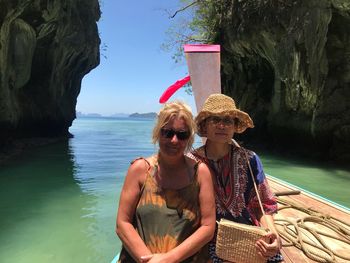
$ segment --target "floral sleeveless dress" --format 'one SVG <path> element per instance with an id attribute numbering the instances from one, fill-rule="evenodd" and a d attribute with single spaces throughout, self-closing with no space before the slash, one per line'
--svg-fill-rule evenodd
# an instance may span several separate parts
<path id="1" fill-rule="evenodd" d="M 199 228 L 200 224 L 199 191 L 199 185 L 197 179 L 197 174 L 198 162 L 194 168 L 194 174 L 192 177 L 192 182 L 187 186 L 177 190 L 167 189 L 163 189 L 158 186 L 155 177 L 157 169 L 157 165 L 152 167 L 145 159 L 149 166 L 145 182 L 143 186 L 138 204 L 136 210 L 134 218 L 134 226 L 145 243 L 152 253 L 165 253 L 176 247 Z M 203 249 L 183 262 L 189 263 L 196 262 L 205 262 L 209 259 L 208 248 Z M 135 262 L 123 246 L 118 262 L 123 263 Z"/>

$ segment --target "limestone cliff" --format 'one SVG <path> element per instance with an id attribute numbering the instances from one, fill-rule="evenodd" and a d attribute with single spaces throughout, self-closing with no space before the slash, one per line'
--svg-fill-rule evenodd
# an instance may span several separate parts
<path id="1" fill-rule="evenodd" d="M 227 0 L 223 1 L 198 1 L 202 20 L 209 42 L 222 44 L 222 84 L 223 93 L 230 95 L 237 101 L 240 108 L 250 113 L 257 127 L 248 132 L 248 136 L 257 138 L 286 149 L 290 147 L 311 155 L 316 154 L 322 157 L 340 160 L 350 160 L 350 2 L 346 0 L 296 0 L 286 1 L 264 0 Z"/>
<path id="2" fill-rule="evenodd" d="M 75 107 L 81 84 L 82 79 L 88 72 L 99 64 L 99 47 L 100 41 L 96 23 L 100 17 L 99 0 L 0 0 L 0 145 L 5 143 L 12 138 L 31 137 L 64 136 L 68 134 L 68 129 L 75 117 Z"/>

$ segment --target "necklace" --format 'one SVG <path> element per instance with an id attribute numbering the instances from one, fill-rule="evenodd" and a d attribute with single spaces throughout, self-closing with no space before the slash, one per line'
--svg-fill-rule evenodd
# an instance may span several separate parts
<path id="1" fill-rule="evenodd" d="M 216 178 L 218 182 L 217 183 L 223 188 L 225 193 L 226 193 L 226 188 L 228 183 L 230 179 L 232 167 L 232 155 L 233 148 L 230 144 L 230 149 L 228 155 L 228 159 L 229 163 L 227 169 L 228 169 L 225 173 L 225 167 L 224 162 L 223 162 L 226 157 L 226 155 L 220 159 L 216 161 L 213 160 L 208 158 L 207 151 L 207 144 L 205 144 L 204 150 L 205 156 L 208 161 L 209 167 L 214 171 L 215 177 Z"/>

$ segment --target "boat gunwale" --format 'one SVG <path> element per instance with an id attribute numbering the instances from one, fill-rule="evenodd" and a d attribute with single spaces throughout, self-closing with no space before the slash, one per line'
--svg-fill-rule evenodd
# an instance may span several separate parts
<path id="1" fill-rule="evenodd" d="M 301 191 L 302 193 L 303 194 L 311 198 L 313 198 L 317 200 L 318 201 L 330 206 L 343 212 L 349 215 L 350 215 L 350 208 L 347 207 L 337 203 L 319 195 L 304 189 L 291 183 L 285 181 L 275 177 L 269 174 L 265 173 L 269 181 L 270 180 L 271 180 L 286 187 L 296 189 Z"/>

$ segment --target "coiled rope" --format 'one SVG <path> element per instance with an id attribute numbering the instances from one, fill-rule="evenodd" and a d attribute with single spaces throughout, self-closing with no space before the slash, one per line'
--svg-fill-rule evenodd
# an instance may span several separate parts
<path id="1" fill-rule="evenodd" d="M 304 254 L 311 259 L 317 262 L 345 262 L 338 260 L 342 259 L 350 262 L 350 224 L 338 218 L 322 213 L 311 208 L 307 208 L 293 201 L 284 199 L 278 196 L 277 200 L 279 204 L 279 211 L 286 209 L 293 209 L 305 213 L 305 215 L 296 219 L 282 218 L 275 218 L 275 224 L 280 236 L 284 240 L 283 247 L 294 246 L 303 251 Z M 341 245 L 342 249 L 336 250 L 332 248 L 329 244 L 336 244 Z M 327 237 L 328 242 L 324 241 Z"/>

